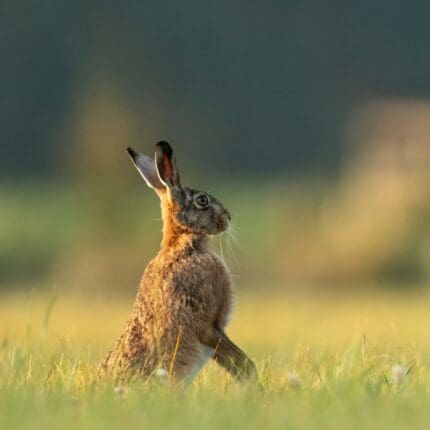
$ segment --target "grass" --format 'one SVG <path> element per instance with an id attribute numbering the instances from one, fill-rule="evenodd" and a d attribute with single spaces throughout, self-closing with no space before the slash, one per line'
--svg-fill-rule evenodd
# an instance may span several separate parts
<path id="1" fill-rule="evenodd" d="M 428 328 L 428 311 L 430 299 L 425 296 L 385 296 L 367 295 L 341 298 L 325 297 L 297 297 L 250 295 L 241 297 L 229 331 L 231 337 L 256 359 L 260 375 L 260 385 L 237 384 L 213 363 L 203 370 L 192 386 L 185 390 L 173 389 L 161 381 L 138 381 L 126 386 L 116 386 L 113 380 L 96 381 L 95 366 L 119 333 L 130 310 L 132 298 L 98 299 L 63 295 L 43 296 L 22 294 L 2 297 L 0 304 L 0 429 L 30 428 L 153 429 L 249 428 L 292 429 L 411 429 L 430 428 L 430 332 Z"/>

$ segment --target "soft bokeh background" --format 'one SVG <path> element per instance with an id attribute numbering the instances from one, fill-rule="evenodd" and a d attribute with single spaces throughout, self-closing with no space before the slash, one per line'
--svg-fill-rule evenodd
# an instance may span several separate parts
<path id="1" fill-rule="evenodd" d="M 430 301 L 430 3 L 417 1 L 254 1 L 109 2 L 74 0 L 23 2 L 6 0 L 0 3 L 0 409 L 0 428 L 142 428 L 220 428 L 273 428 L 334 428 L 430 428 L 430 342 L 428 315 Z M 228 333 L 257 363 L 261 385 L 253 390 L 232 388 L 228 376 L 212 363 L 200 376 L 190 394 L 177 396 L 147 389 L 145 383 L 116 392 L 111 385 L 95 384 L 94 369 L 120 333 L 129 314 L 141 274 L 162 240 L 158 199 L 137 174 L 124 150 L 128 145 L 150 155 L 156 141 L 167 140 L 175 147 L 184 184 L 214 193 L 233 214 L 234 230 L 213 243 L 229 264 L 237 287 L 238 302 Z"/>
<path id="2" fill-rule="evenodd" d="M 430 6 L 418 2 L 407 7 L 403 3 L 362 1 L 354 3 L 286 2 L 253 3 L 220 1 L 210 5 L 199 2 L 67 2 L 63 1 L 21 4 L 8 2 L 2 5 L 0 44 L 4 53 L 0 75 L 1 98 L 0 103 L 0 281 L 1 293 L 32 288 L 53 288 L 111 293 L 132 293 L 148 259 L 155 254 L 161 235 L 157 200 L 136 175 L 124 150 L 130 145 L 150 154 L 156 141 L 165 138 L 175 146 L 184 183 L 212 191 L 232 210 L 237 240 L 222 240 L 220 245 L 242 290 L 299 290 L 408 289 L 427 288 L 430 272 L 430 68 L 428 15 Z"/>

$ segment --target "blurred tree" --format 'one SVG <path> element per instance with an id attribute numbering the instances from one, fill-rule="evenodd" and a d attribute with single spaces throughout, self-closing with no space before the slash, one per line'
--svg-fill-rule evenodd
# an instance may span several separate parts
<path id="1" fill-rule="evenodd" d="M 56 174 L 56 153 L 58 130 L 76 111 L 76 90 L 111 76 L 121 86 L 121 106 L 133 105 L 141 115 L 153 109 L 163 121 L 158 136 L 145 135 L 151 142 L 160 138 L 171 139 L 183 148 L 187 159 L 193 159 L 196 167 L 210 156 L 212 172 L 221 169 L 263 175 L 271 172 L 332 171 L 339 159 L 344 119 L 352 105 L 366 96 L 393 95 L 428 97 L 430 93 L 430 60 L 427 43 L 430 32 L 427 20 L 430 4 L 423 2 L 382 1 L 377 4 L 370 0 L 352 3 L 329 1 L 281 2 L 277 0 L 261 3 L 219 1 L 212 4 L 197 1 L 164 3 L 151 1 L 114 3 L 57 0 L 40 3 L 18 3 L 6 0 L 1 5 L 0 46 L 2 65 L 0 72 L 0 175 Z"/>

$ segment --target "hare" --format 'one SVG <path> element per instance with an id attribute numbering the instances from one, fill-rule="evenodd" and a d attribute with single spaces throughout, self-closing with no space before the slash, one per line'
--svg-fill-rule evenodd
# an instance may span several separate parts
<path id="1" fill-rule="evenodd" d="M 132 313 L 125 330 L 104 362 L 104 368 L 118 375 L 140 375 L 148 377 L 158 369 L 166 369 L 172 381 L 191 381 L 210 357 L 237 379 L 244 379 L 256 376 L 255 365 L 240 348 L 231 341 L 225 332 L 232 305 L 232 287 L 228 270 L 223 262 L 210 248 L 208 237 L 226 231 L 231 218 L 229 213 L 217 199 L 204 192 L 181 186 L 180 178 L 173 150 L 167 142 L 162 141 L 156 144 L 155 160 L 139 153 L 131 148 L 127 150 L 137 169 L 149 187 L 153 188 L 160 199 L 163 223 L 163 236 L 159 253 L 145 268 Z"/>

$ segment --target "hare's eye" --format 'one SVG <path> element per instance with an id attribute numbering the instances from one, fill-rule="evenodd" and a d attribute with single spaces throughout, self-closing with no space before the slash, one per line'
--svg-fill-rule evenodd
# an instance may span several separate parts
<path id="1" fill-rule="evenodd" d="M 195 201 L 198 207 L 206 207 L 209 203 L 209 198 L 204 194 L 200 194 L 196 197 Z"/>

